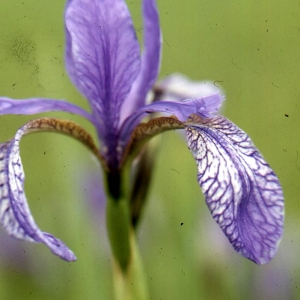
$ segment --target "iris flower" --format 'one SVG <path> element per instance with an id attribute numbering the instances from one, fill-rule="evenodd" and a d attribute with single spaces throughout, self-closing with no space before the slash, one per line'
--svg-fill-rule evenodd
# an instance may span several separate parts
<path id="1" fill-rule="evenodd" d="M 100 149 L 96 147 L 90 135 L 78 125 L 70 121 L 51 118 L 41 118 L 30 121 L 18 130 L 12 139 L 0 145 L 0 221 L 5 230 L 13 237 L 34 242 L 45 243 L 54 254 L 69 262 L 77 259 L 72 251 L 61 241 L 52 235 L 41 231 L 31 215 L 24 191 L 24 175 L 19 150 L 19 143 L 22 136 L 29 133 L 39 131 L 55 131 L 73 136 L 88 146 L 101 161 L 107 184 L 107 194 L 117 203 L 123 195 L 122 187 L 124 166 L 141 153 L 141 149 L 151 137 L 167 130 L 184 129 L 187 144 L 196 162 L 199 183 L 205 196 L 205 200 L 213 218 L 218 224 L 236 251 L 247 258 L 259 264 L 266 263 L 274 256 L 283 232 L 284 207 L 282 190 L 277 177 L 253 144 L 248 135 L 227 119 L 216 114 L 225 98 L 218 92 L 205 95 L 200 95 L 188 98 L 189 88 L 194 83 L 178 81 L 178 77 L 173 76 L 155 85 L 159 71 L 162 39 L 160 29 L 158 13 L 155 0 L 143 0 L 142 8 L 144 37 L 141 52 L 129 11 L 124 0 L 69 0 L 66 5 L 64 18 L 66 39 L 65 52 L 66 69 L 72 82 L 89 103 L 90 112 L 66 101 L 40 98 L 20 99 L 0 98 L 0 114 L 35 114 L 52 111 L 61 111 L 79 115 L 89 120 L 96 128 Z M 182 89 L 182 93 L 172 90 L 173 86 Z M 148 174 L 140 172 L 141 179 Z"/>

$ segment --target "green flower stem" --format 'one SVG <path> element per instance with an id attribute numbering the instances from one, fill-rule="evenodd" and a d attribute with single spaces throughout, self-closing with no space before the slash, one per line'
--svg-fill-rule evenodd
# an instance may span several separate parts
<path id="1" fill-rule="evenodd" d="M 135 234 L 133 229 L 130 230 L 130 246 L 131 252 L 130 259 L 127 270 L 124 272 L 115 258 L 113 261 L 113 274 L 115 295 L 114 299 L 119 300 L 145 300 L 149 299 L 145 276 L 141 258 L 136 240 Z"/>
<path id="2" fill-rule="evenodd" d="M 129 210 L 129 202 L 122 198 L 117 201 L 115 199 L 109 198 L 107 204 L 107 226 L 113 257 L 113 275 L 115 294 L 115 300 L 148 300 L 148 295 L 144 273 L 141 259 L 136 241 L 135 233 L 132 227 Z"/>
<path id="3" fill-rule="evenodd" d="M 109 198 L 107 204 L 107 214 L 106 218 L 108 234 L 114 258 L 115 258 L 121 268 L 123 272 L 126 272 L 130 260 L 131 250 L 130 248 L 129 233 L 130 220 L 128 204 L 125 199 L 121 199 L 117 201 Z"/>

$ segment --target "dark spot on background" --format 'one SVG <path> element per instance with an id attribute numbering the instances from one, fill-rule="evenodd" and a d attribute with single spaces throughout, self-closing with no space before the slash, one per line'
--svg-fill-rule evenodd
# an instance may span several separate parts
<path id="1" fill-rule="evenodd" d="M 25 36 L 20 35 L 20 36 L 11 37 L 7 42 L 5 46 L 7 53 L 8 57 L 14 60 L 20 64 L 34 65 L 36 60 L 36 47 L 33 41 L 29 38 Z"/>

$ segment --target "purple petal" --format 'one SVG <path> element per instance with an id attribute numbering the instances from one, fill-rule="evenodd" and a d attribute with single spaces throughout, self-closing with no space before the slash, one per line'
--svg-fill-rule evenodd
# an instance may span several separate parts
<path id="1" fill-rule="evenodd" d="M 181 121 L 186 121 L 191 114 L 196 114 L 203 117 L 210 117 L 214 115 L 218 110 L 225 98 L 220 95 L 221 94 L 215 93 L 217 94 L 212 94 L 207 96 L 191 99 L 187 99 L 181 102 L 165 101 L 158 101 L 143 107 L 140 111 L 144 111 L 145 113 L 149 113 L 160 112 L 174 115 Z"/>
<path id="2" fill-rule="evenodd" d="M 66 40 L 66 66 L 71 79 L 80 91 L 89 101 L 91 105 L 93 114 L 97 119 L 98 125 L 97 127 L 99 136 L 107 144 L 112 137 L 110 134 L 118 126 L 119 120 L 120 107 L 130 90 L 133 82 L 139 73 L 140 67 L 140 54 L 139 45 L 137 40 L 128 8 L 123 0 L 69 0 L 65 12 Z"/>
<path id="3" fill-rule="evenodd" d="M 120 140 L 122 144 L 126 144 L 133 130 L 144 116 L 147 114 L 159 112 L 164 113 L 171 115 L 175 115 L 180 121 L 186 121 L 191 114 L 196 114 L 200 116 L 205 117 L 211 116 L 216 113 L 224 99 L 220 94 L 215 94 L 195 99 L 188 99 L 182 102 L 164 101 L 158 101 L 145 106 L 140 109 L 134 114 L 127 118 L 124 123 L 121 129 Z"/>
<path id="4" fill-rule="evenodd" d="M 154 84 L 158 75 L 160 67 L 161 51 L 162 37 L 160 28 L 158 11 L 155 0 L 144 0 L 143 3 L 144 43 L 144 51 L 142 57 L 140 73 L 135 81 L 129 94 L 126 100 L 122 106 L 121 122 L 134 112 L 145 104 L 147 94 Z"/>
<path id="5" fill-rule="evenodd" d="M 41 242 L 48 246 L 52 252 L 67 261 L 72 261 L 76 260 L 76 257 L 70 249 L 68 249 L 64 243 L 49 233 L 43 232 L 39 229 L 34 220 L 29 209 L 26 197 L 24 191 L 24 180 L 25 178 L 19 151 L 19 143 L 22 136 L 28 131 L 27 124 L 18 130 L 14 138 L 8 142 L 0 144 L 0 223 L 10 235 L 16 238 L 34 242 Z"/>
<path id="6" fill-rule="evenodd" d="M 246 133 L 241 130 L 235 125 L 223 117 L 217 117 L 197 124 L 186 124 L 186 131 L 188 147 L 194 156 L 198 167 L 198 181 L 202 188 L 208 206 L 213 217 L 219 225 L 237 252 L 259 264 L 267 263 L 275 254 L 283 232 L 284 210 L 283 193 L 278 179 L 272 170 L 255 147 Z"/>
<path id="7" fill-rule="evenodd" d="M 41 113 L 45 112 L 60 111 L 66 112 L 79 115 L 87 119 L 93 123 L 93 117 L 87 112 L 83 109 L 75 105 L 65 101 L 61 100 L 56 100 L 41 98 L 17 99 L 12 99 L 4 97 L 0 97 L 0 115 L 11 114 L 23 114 L 28 115 Z"/>

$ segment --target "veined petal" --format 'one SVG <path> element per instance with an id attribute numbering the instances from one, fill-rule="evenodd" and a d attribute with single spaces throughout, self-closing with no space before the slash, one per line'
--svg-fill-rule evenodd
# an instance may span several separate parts
<path id="1" fill-rule="evenodd" d="M 147 114 L 156 113 L 156 112 L 165 113 L 169 115 L 174 115 L 181 121 L 186 121 L 190 115 L 195 114 L 204 117 L 214 116 L 212 115 L 217 112 L 217 111 L 221 105 L 225 98 L 218 94 L 214 94 L 207 96 L 196 99 L 188 99 L 182 102 L 164 101 L 158 101 L 145 106 L 139 109 L 137 112 L 126 119 L 121 129 L 120 140 L 121 146 L 127 142 L 133 130 L 144 116 Z"/>
<path id="2" fill-rule="evenodd" d="M 191 80 L 187 77 L 179 73 L 175 73 L 164 78 L 155 84 L 155 89 L 159 93 L 163 93 L 163 101 L 182 101 L 189 98 L 197 98 L 214 94 L 218 93 L 224 95 L 222 89 L 210 81 L 195 81 Z"/>
<path id="3" fill-rule="evenodd" d="M 93 124 L 93 116 L 83 109 L 75 105 L 68 102 L 62 100 L 58 100 L 42 98 L 17 99 L 12 99 L 5 97 L 0 97 L 0 115 L 11 114 L 21 114 L 28 115 L 56 111 L 61 111 L 79 115 L 87 119 Z"/>
<path id="4" fill-rule="evenodd" d="M 102 158 L 99 155 L 99 151 L 96 147 L 90 135 L 85 130 L 75 123 L 69 121 L 50 118 L 41 118 L 29 122 L 19 129 L 13 139 L 5 143 L 0 144 L 0 223 L 9 234 L 16 238 L 26 240 L 33 242 L 41 242 L 48 246 L 52 252 L 61 258 L 67 261 L 73 261 L 77 258 L 70 249 L 60 240 L 48 233 L 41 231 L 36 224 L 30 212 L 24 190 L 24 184 L 25 176 L 20 156 L 19 143 L 22 136 L 31 132 L 42 131 L 53 131 L 63 133 L 71 136 L 82 142 L 96 154 L 102 162 Z"/>
<path id="5" fill-rule="evenodd" d="M 67 248 L 63 242 L 48 233 L 41 231 L 35 223 L 28 206 L 24 191 L 24 173 L 19 152 L 19 141 L 24 132 L 24 129 L 20 129 L 17 133 L 14 139 L 6 143 L 0 145 L 0 166 L 1 186 L 0 191 L 1 195 L 0 200 L 0 221 L 5 230 L 12 236 L 19 239 L 27 240 L 33 242 L 41 242 L 47 245 L 53 253 L 65 260 L 70 261 L 76 260 L 76 257 L 71 250 Z"/>
<path id="6" fill-rule="evenodd" d="M 196 161 L 198 168 L 198 180 L 206 199 L 207 204 L 214 219 L 219 225 L 237 252 L 259 264 L 267 263 L 275 254 L 283 232 L 284 210 L 283 193 L 277 177 L 253 144 L 248 135 L 224 117 L 218 117 L 198 123 L 186 123 L 186 133 L 188 146 Z"/>
<path id="7" fill-rule="evenodd" d="M 145 104 L 147 94 L 154 84 L 158 75 L 160 67 L 161 53 L 162 38 L 159 21 L 159 17 L 157 7 L 155 0 L 143 0 L 143 19 L 144 31 L 143 29 L 144 39 L 143 45 L 144 47 L 144 51 L 142 55 L 141 68 L 140 72 L 132 87 L 132 88 L 122 107 L 121 119 L 120 122 L 124 120 L 130 115 Z"/>
<path id="8" fill-rule="evenodd" d="M 100 138 L 108 141 L 112 136 L 106 132 L 117 128 L 119 120 L 120 107 L 131 88 L 133 82 L 137 76 L 140 69 L 140 54 L 139 45 L 137 40 L 128 8 L 123 0 L 69 0 L 66 7 L 65 14 L 66 38 L 66 65 L 69 75 L 76 86 L 80 91 L 89 101 L 92 108 L 93 115 L 97 117 L 98 127 L 97 127 Z"/>

